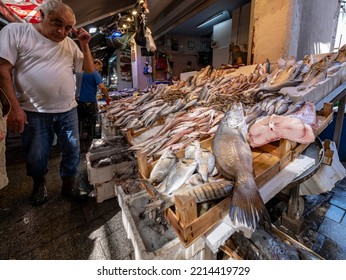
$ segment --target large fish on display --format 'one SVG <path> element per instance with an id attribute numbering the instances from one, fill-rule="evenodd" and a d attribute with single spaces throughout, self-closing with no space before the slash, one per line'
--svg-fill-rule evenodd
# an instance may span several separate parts
<path id="1" fill-rule="evenodd" d="M 229 212 L 230 218 L 235 228 L 240 228 L 244 227 L 254 232 L 262 216 L 270 224 L 270 218 L 264 203 L 256 186 L 253 171 L 253 161 L 251 149 L 246 139 L 247 131 L 247 126 L 245 122 L 243 110 L 241 103 L 235 103 L 225 115 L 220 124 L 216 132 L 212 145 L 212 149 L 215 156 L 217 169 L 227 180 L 234 180 L 234 188 L 232 194 L 232 199 Z"/>

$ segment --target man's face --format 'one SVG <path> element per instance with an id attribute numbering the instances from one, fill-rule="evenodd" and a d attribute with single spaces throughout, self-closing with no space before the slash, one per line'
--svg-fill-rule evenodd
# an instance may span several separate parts
<path id="1" fill-rule="evenodd" d="M 60 42 L 66 38 L 72 30 L 73 25 L 75 24 L 75 20 L 73 15 L 67 10 L 59 10 L 61 11 L 52 12 L 47 15 L 42 13 L 43 18 L 41 22 L 42 29 L 41 32 L 45 37 L 55 42 Z"/>
<path id="2" fill-rule="evenodd" d="M 99 72 L 102 70 L 103 65 L 96 63 L 93 65 L 95 66 L 95 70 Z"/>

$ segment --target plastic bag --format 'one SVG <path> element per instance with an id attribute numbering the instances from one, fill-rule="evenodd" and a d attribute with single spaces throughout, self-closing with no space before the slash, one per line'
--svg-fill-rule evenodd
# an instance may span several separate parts
<path id="1" fill-rule="evenodd" d="M 139 45 L 145 47 L 146 47 L 147 42 L 146 41 L 145 33 L 146 27 L 145 20 L 145 16 L 139 16 L 138 19 L 138 27 L 136 32 L 134 36 L 135 42 Z"/>
<path id="2" fill-rule="evenodd" d="M 154 52 L 156 50 L 156 46 L 151 34 L 151 30 L 147 27 L 146 26 L 146 31 L 145 35 L 146 41 L 146 48 L 148 52 Z"/>

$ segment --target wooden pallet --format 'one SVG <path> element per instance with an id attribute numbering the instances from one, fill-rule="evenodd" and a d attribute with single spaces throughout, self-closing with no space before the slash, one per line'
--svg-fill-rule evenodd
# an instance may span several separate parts
<path id="1" fill-rule="evenodd" d="M 170 225 L 173 227 L 184 246 L 188 247 L 199 237 L 224 218 L 228 212 L 231 201 L 231 197 L 226 198 L 211 208 L 201 216 L 197 217 L 197 205 L 193 197 L 189 197 L 175 196 L 175 207 L 165 210 L 165 216 Z M 256 184 L 260 190 L 261 186 L 295 159 L 308 147 L 308 144 L 297 144 L 288 140 L 283 139 L 252 150 L 253 160 L 253 166 Z M 322 110 L 317 112 L 319 124 L 314 132 L 316 137 L 332 122 L 333 118 L 332 104 L 327 103 Z M 143 178 L 149 178 L 150 173 L 156 162 L 151 163 L 147 163 L 147 159 L 145 154 L 138 154 L 137 157 L 140 176 Z M 207 139 L 201 142 L 201 147 L 211 150 L 212 139 Z M 154 194 L 150 188 L 142 181 L 142 187 L 146 189 L 151 196 L 156 199 Z M 183 150 L 175 154 L 180 158 L 184 156 L 185 151 Z"/>

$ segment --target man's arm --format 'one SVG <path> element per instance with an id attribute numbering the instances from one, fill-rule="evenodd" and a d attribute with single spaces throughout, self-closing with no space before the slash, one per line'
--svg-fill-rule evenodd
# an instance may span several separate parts
<path id="1" fill-rule="evenodd" d="M 24 111 L 21 107 L 17 99 L 13 85 L 12 75 L 13 65 L 5 59 L 0 58 L 0 87 L 7 98 L 10 104 L 11 108 L 10 112 L 7 118 L 8 129 L 16 133 L 21 133 L 24 129 L 24 124 L 27 123 L 27 119 L 26 115 Z"/>
<path id="2" fill-rule="evenodd" d="M 109 95 L 108 92 L 107 88 L 106 87 L 103 83 L 101 83 L 98 85 L 101 91 L 106 98 L 106 103 L 109 104 L 112 100 Z"/>
<path id="3" fill-rule="evenodd" d="M 81 28 L 77 29 L 73 28 L 73 31 L 76 35 L 80 43 L 81 49 L 83 53 L 84 57 L 83 62 L 83 71 L 84 71 L 89 74 L 93 73 L 94 69 L 93 57 L 92 56 L 89 46 L 89 42 L 91 38 L 91 36 L 85 29 Z"/>

